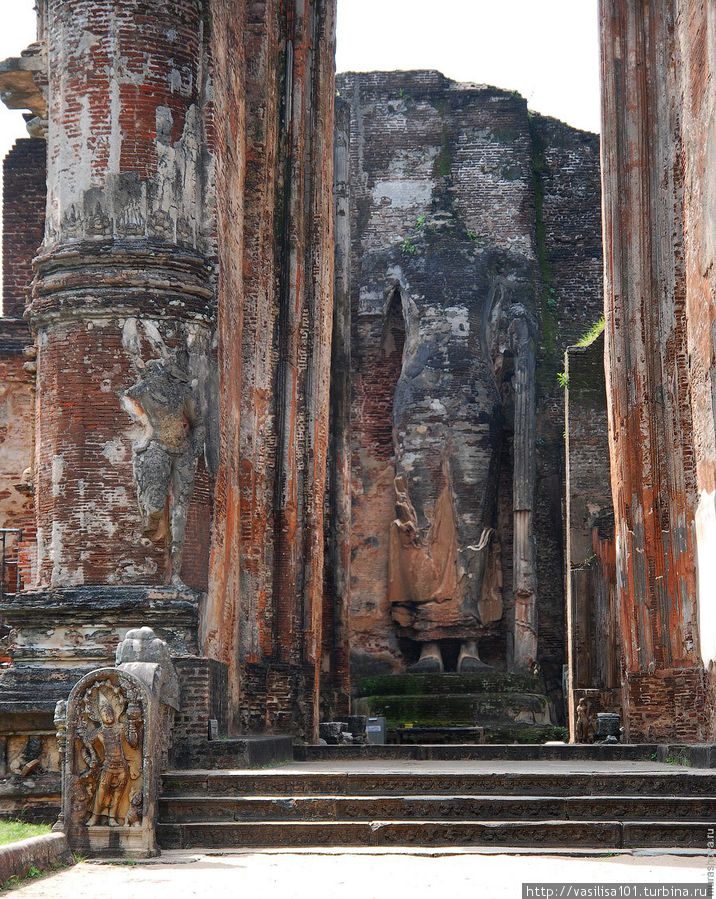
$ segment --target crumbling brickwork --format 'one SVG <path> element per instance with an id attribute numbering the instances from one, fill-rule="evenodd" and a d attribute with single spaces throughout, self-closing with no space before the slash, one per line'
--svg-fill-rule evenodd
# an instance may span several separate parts
<path id="1" fill-rule="evenodd" d="M 243 22 L 234 4 L 219 2 L 214 5 L 215 54 L 218 139 L 218 215 L 221 259 L 218 303 L 221 433 L 209 601 L 204 627 L 206 651 L 228 663 L 234 723 L 262 727 L 293 727 L 308 736 L 317 733 L 319 679 L 322 661 L 324 510 L 328 446 L 328 416 L 333 296 L 333 137 L 335 4 L 319 0 L 308 4 L 270 2 L 247 4 Z M 255 678 L 267 685 L 266 703 L 277 707 L 277 714 L 255 715 Z M 283 670 L 285 678 L 273 694 L 273 670 Z M 247 685 L 239 687 L 243 670 Z"/>

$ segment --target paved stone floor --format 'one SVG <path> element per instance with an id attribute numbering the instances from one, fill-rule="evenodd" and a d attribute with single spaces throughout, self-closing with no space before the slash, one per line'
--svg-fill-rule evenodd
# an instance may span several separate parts
<path id="1" fill-rule="evenodd" d="M 415 852 L 324 851 L 209 854 L 166 852 L 160 861 L 119 865 L 83 863 L 51 877 L 22 887 L 13 894 L 28 899 L 97 899 L 102 896 L 123 899 L 181 899 L 185 897 L 252 897 L 256 899 L 315 899 L 329 896 L 338 899 L 390 899 L 469 896 L 475 899 L 522 899 L 522 882 L 632 883 L 636 882 L 673 883 L 706 882 L 708 861 L 707 857 L 635 855 L 623 855 L 579 857 L 465 852 L 446 855 L 438 851 Z"/>

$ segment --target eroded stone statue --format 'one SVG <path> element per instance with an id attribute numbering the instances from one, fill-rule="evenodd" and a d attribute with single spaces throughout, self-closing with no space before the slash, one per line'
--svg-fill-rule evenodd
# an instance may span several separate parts
<path id="1" fill-rule="evenodd" d="M 405 333 L 402 367 L 394 394 L 392 423 L 395 454 L 395 516 L 390 533 L 388 598 L 398 637 L 419 646 L 419 657 L 410 670 L 441 673 L 445 645 L 459 643 L 457 673 L 474 673 L 489 667 L 479 657 L 479 640 L 499 634 L 503 612 L 502 542 L 506 525 L 513 544 L 514 646 L 508 646 L 506 664 L 527 670 L 526 653 L 536 659 L 536 636 L 532 519 L 534 448 L 534 325 L 527 307 L 516 299 L 530 299 L 532 288 L 527 269 L 510 282 L 481 260 L 469 284 L 451 283 L 449 294 L 428 295 L 396 287 L 385 321 L 399 298 Z M 438 222 L 426 234 L 425 254 L 434 270 L 450 270 L 450 257 Z M 505 475 L 512 468 L 512 522 L 506 517 Z M 509 462 L 504 450 L 512 445 Z"/>
<path id="2" fill-rule="evenodd" d="M 484 627 L 502 617 L 502 573 L 500 544 L 492 527 L 484 527 L 476 544 L 470 544 L 461 551 L 449 469 L 443 464 L 443 485 L 425 528 L 420 528 L 417 514 L 409 495 L 407 480 L 403 475 L 395 478 L 396 516 L 392 529 L 389 557 L 389 596 L 394 621 L 401 635 L 420 644 L 420 658 L 410 669 L 419 672 L 442 672 L 444 667 L 440 640 L 459 639 L 461 644 L 457 664 L 458 673 L 470 673 L 489 668 L 479 657 L 478 638 Z"/>
<path id="3" fill-rule="evenodd" d="M 194 485 L 198 458 L 204 447 L 204 426 L 195 396 L 195 385 L 178 355 L 170 358 L 152 359 L 146 363 L 140 380 L 126 391 L 122 400 L 125 409 L 143 428 L 143 435 L 133 448 L 133 465 L 139 505 L 146 535 L 156 541 L 164 539 L 169 531 L 170 580 L 180 584 L 181 564 L 188 509 Z"/>
<path id="4" fill-rule="evenodd" d="M 583 696 L 578 703 L 576 711 L 575 734 L 575 742 L 584 744 L 593 742 L 593 726 L 588 703 Z"/>

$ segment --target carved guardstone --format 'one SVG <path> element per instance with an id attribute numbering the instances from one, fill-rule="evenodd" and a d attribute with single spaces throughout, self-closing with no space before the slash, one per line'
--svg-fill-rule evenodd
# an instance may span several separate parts
<path id="1" fill-rule="evenodd" d="M 98 669 L 84 676 L 72 690 L 66 704 L 58 703 L 55 716 L 60 751 L 63 756 L 62 810 L 57 829 L 64 830 L 71 848 L 92 855 L 147 857 L 158 855 L 155 833 L 159 780 L 167 759 L 174 710 L 178 707 L 177 679 L 165 644 L 149 627 L 130 631 L 117 649 L 118 666 Z"/>

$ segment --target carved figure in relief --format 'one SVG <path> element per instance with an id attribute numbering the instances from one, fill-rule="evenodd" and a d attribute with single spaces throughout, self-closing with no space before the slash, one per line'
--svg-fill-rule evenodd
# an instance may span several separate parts
<path id="1" fill-rule="evenodd" d="M 194 485 L 198 457 L 204 446 L 204 427 L 195 396 L 196 383 L 192 381 L 177 355 L 166 359 L 153 359 L 146 363 L 140 380 L 126 391 L 122 401 L 125 409 L 144 429 L 142 439 L 133 446 L 133 465 L 139 505 L 146 535 L 156 541 L 164 539 L 169 531 L 169 574 L 171 582 L 180 583 L 181 564 L 188 509 Z"/>
<path id="2" fill-rule="evenodd" d="M 91 813 L 86 822 L 86 826 L 97 826 L 105 816 L 109 826 L 120 826 L 130 803 L 129 795 L 141 793 L 141 756 L 142 720 L 139 706 L 127 702 L 121 690 L 109 684 L 104 684 L 89 692 L 85 702 L 85 708 L 89 718 L 94 717 L 94 709 L 98 710 L 99 721 L 95 728 L 86 728 L 81 738 L 84 749 L 84 757 L 88 767 L 87 776 Z"/>

